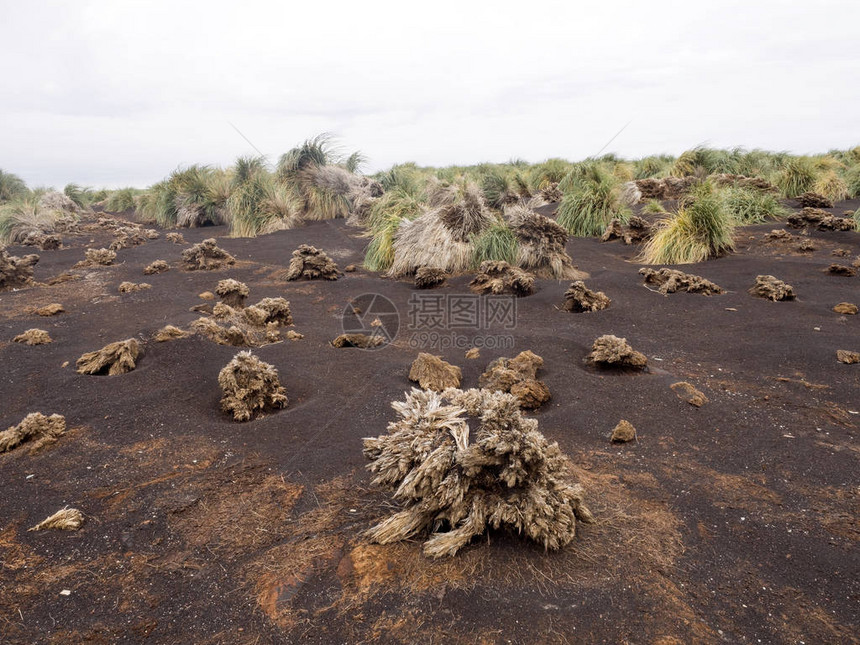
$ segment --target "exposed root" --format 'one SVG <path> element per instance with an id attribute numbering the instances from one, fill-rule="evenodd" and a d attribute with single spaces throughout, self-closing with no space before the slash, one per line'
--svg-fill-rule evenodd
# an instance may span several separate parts
<path id="1" fill-rule="evenodd" d="M 480 264 L 479 272 L 470 283 L 470 288 L 473 292 L 481 294 L 492 294 L 496 295 L 507 294 L 523 297 L 533 294 L 534 288 L 534 276 L 518 267 L 514 267 L 504 261 L 485 261 Z"/>
<path id="2" fill-rule="evenodd" d="M 66 427 L 65 419 L 62 415 L 54 414 L 48 417 L 38 412 L 27 415 L 18 425 L 9 427 L 7 430 L 0 432 L 0 453 L 8 452 L 23 443 L 35 439 L 52 441 L 64 434 Z"/>
<path id="3" fill-rule="evenodd" d="M 444 284 L 448 276 L 447 272 L 441 269 L 430 267 L 421 267 L 416 270 L 414 280 L 414 286 L 419 289 L 430 289 Z"/>
<path id="4" fill-rule="evenodd" d="M 40 329 L 32 328 L 14 337 L 13 342 L 26 344 L 32 346 L 46 344 L 53 342 L 47 331 Z"/>
<path id="5" fill-rule="evenodd" d="M 221 404 L 222 410 L 232 413 L 235 421 L 247 421 L 260 412 L 269 409 L 286 407 L 288 400 L 284 389 L 280 383 L 277 370 L 271 365 L 260 360 L 248 350 L 237 354 L 219 373 L 218 381 L 223 393 Z"/>
<path id="6" fill-rule="evenodd" d="M 117 375 L 126 373 L 135 369 L 138 358 L 142 356 L 142 350 L 136 339 L 132 338 L 125 340 L 111 343 L 97 351 L 85 353 L 76 362 L 78 373 L 95 375 L 100 374 Z"/>
<path id="7" fill-rule="evenodd" d="M 641 370 L 647 367 L 647 359 L 645 355 L 632 349 L 625 338 L 620 338 L 613 335 L 603 335 L 595 340 L 591 351 L 586 357 L 586 362 L 604 367 L 627 368 Z"/>
<path id="8" fill-rule="evenodd" d="M 170 265 L 166 261 L 162 260 L 155 260 L 146 267 L 145 267 L 143 271 L 145 275 L 151 275 L 163 273 L 170 269 Z"/>
<path id="9" fill-rule="evenodd" d="M 186 338 L 192 334 L 172 325 L 167 325 L 158 331 L 152 338 L 157 342 L 163 342 Z"/>
<path id="10" fill-rule="evenodd" d="M 593 517 L 584 504 L 582 487 L 565 482 L 569 464 L 556 443 L 549 443 L 537 429 L 537 420 L 524 418 L 514 396 L 497 391 L 447 389 L 443 394 L 413 388 L 404 401 L 391 403 L 400 418 L 389 424 L 388 434 L 364 440 L 364 454 L 371 462 L 368 467 L 374 475 L 372 483 L 394 489 L 394 497 L 406 507 L 369 530 L 371 540 L 384 544 L 430 533 L 423 550 L 429 557 L 451 556 L 489 528 L 504 528 L 524 535 L 552 551 L 567 545 L 575 535 L 576 521 L 593 522 Z M 470 438 L 469 418 L 478 427 Z"/>
<path id="11" fill-rule="evenodd" d="M 35 265 L 39 260 L 39 256 L 34 254 L 27 255 L 23 257 L 13 256 L 9 256 L 5 248 L 0 248 L 0 291 L 11 289 L 16 289 L 31 284 Z"/>
<path id="12" fill-rule="evenodd" d="M 125 281 L 119 285 L 118 290 L 121 293 L 129 293 L 144 290 L 150 289 L 152 285 L 145 283 L 136 283 Z"/>
<path id="13" fill-rule="evenodd" d="M 543 366 L 543 359 L 529 350 L 525 350 L 512 359 L 501 357 L 491 362 L 484 373 L 479 377 L 479 386 L 484 389 L 509 393 L 516 397 L 521 407 L 525 409 L 536 409 L 551 398 L 550 392 L 547 386 L 536 378 L 538 369 Z"/>
<path id="14" fill-rule="evenodd" d="M 570 312 L 591 312 L 603 310 L 609 307 L 611 299 L 602 292 L 589 290 L 582 281 L 574 281 L 570 285 L 564 295 L 563 310 Z"/>
<path id="15" fill-rule="evenodd" d="M 235 308 L 242 308 L 250 292 L 246 284 L 233 279 L 226 279 L 218 282 L 215 292 L 221 299 L 223 303 Z"/>
<path id="16" fill-rule="evenodd" d="M 443 361 L 441 357 L 421 352 L 412 364 L 409 373 L 409 380 L 417 382 L 422 389 L 428 389 L 441 392 L 450 387 L 456 388 L 460 386 L 462 375 L 461 368 Z"/>
<path id="17" fill-rule="evenodd" d="M 303 244 L 293 252 L 290 264 L 285 276 L 286 281 L 292 281 L 300 279 L 320 279 L 335 280 L 342 275 L 334 261 L 321 250 L 309 245 Z"/>
<path id="18" fill-rule="evenodd" d="M 663 294 L 674 293 L 678 291 L 683 291 L 705 295 L 721 294 L 725 291 L 713 282 L 696 275 L 688 274 L 678 270 L 666 268 L 655 270 L 648 268 L 641 268 L 638 273 L 644 276 L 645 284 L 658 285 L 658 291 Z"/>
<path id="19" fill-rule="evenodd" d="M 792 286 L 787 284 L 771 275 L 758 275 L 756 278 L 756 284 L 748 290 L 751 295 L 768 299 L 772 301 L 777 301 L 792 300 L 796 297 Z"/>
<path id="20" fill-rule="evenodd" d="M 28 530 L 29 531 L 54 530 L 77 530 L 84 524 L 84 517 L 80 510 L 67 507 L 58 511 Z"/>
<path id="21" fill-rule="evenodd" d="M 216 245 L 216 240 L 213 238 L 209 238 L 187 249 L 183 250 L 181 256 L 183 264 L 183 268 L 187 270 L 213 270 L 218 269 L 226 265 L 231 265 L 235 264 L 235 258 L 227 252 Z"/>

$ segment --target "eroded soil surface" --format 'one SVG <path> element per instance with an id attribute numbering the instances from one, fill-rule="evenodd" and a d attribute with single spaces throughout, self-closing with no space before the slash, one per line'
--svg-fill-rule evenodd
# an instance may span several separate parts
<path id="1" fill-rule="evenodd" d="M 608 310 L 569 314 L 562 307 L 566 283 L 538 279 L 534 296 L 518 299 L 515 329 L 456 329 L 462 347 L 414 347 L 424 329 L 410 329 L 411 282 L 385 279 L 360 268 L 334 281 L 284 281 L 291 254 L 303 242 L 322 249 L 342 268 L 361 262 L 368 239 L 338 220 L 252 239 L 230 239 L 220 227 L 183 231 L 187 246 L 160 239 L 118 251 L 115 265 L 72 270 L 88 247 L 104 247 L 113 239 L 108 229 L 64 238 L 65 248 L 41 252 L 35 276 L 40 285 L 0 294 L 0 429 L 16 424 L 31 411 L 63 414 L 70 430 L 55 443 L 32 451 L 26 444 L 0 457 L 0 641 L 7 643 L 693 643 L 860 643 L 860 459 L 860 366 L 837 363 L 837 349 L 860 351 L 860 317 L 833 313 L 834 304 L 860 301 L 860 277 L 829 276 L 824 270 L 833 262 L 849 264 L 860 256 L 860 233 L 791 230 L 793 241 L 768 239 L 779 222 L 742 229 L 737 254 L 684 268 L 725 288 L 724 295 L 661 294 L 644 286 L 633 246 L 573 238 L 567 248 L 577 266 L 591 275 L 586 284 L 612 298 Z M 553 398 L 534 413 L 544 434 L 562 446 L 599 522 L 581 528 L 572 546 L 550 554 L 514 536 L 493 533 L 450 558 L 432 562 L 421 554 L 420 541 L 383 546 L 370 544 L 363 532 L 395 509 L 390 493 L 370 487 L 360 439 L 383 433 L 394 414 L 388 405 L 411 387 L 408 370 L 419 351 L 431 351 L 463 369 L 463 387 L 474 387 L 489 361 L 528 349 L 545 358 L 541 377 Z M 288 408 L 247 423 L 235 423 L 219 409 L 218 372 L 238 350 L 197 336 L 156 344 L 151 336 L 168 323 L 187 330 L 204 293 L 229 276 L 250 286 L 249 303 L 276 295 L 290 300 L 295 330 L 305 337 L 252 349 L 277 369 L 290 401 Z M 364 293 L 382 294 L 396 305 L 401 325 L 394 342 L 377 350 L 333 349 L 345 306 Z M 74 371 L 79 356 L 126 338 L 138 338 L 145 351 L 135 370 L 119 376 L 85 376 Z M 594 339 L 606 333 L 625 338 L 649 359 L 646 373 L 610 372 L 583 363 Z M 181 270 L 181 249 L 212 236 L 238 263 L 216 271 Z M 795 287 L 796 301 L 771 302 L 747 294 L 758 274 L 771 274 Z M 65 505 L 83 510 L 87 523 L 77 532 L 26 530 Z M 638 442 L 611 445 L 609 435 L 621 418 L 636 426 Z M 669 386 L 688 381 L 709 399 L 701 408 L 688 404 Z M 10 341 L 33 326 L 47 330 L 54 342 L 34 347 Z M 466 348 L 509 334 L 513 346 L 481 348 L 479 359 L 464 359 Z M 447 296 L 469 294 L 468 275 L 426 293 Z M 144 276 L 143 267 L 160 258 L 172 265 L 166 273 Z M 151 283 L 149 290 L 118 293 L 122 281 Z M 32 309 L 57 302 L 66 312 L 40 317 Z M 75 278 L 49 286 L 47 281 L 68 271 Z M 797 251 L 806 239 L 815 250 Z"/>

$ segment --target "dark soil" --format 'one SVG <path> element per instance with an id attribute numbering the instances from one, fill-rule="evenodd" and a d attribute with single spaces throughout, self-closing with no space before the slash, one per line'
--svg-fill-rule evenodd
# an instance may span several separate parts
<path id="1" fill-rule="evenodd" d="M 335 220 L 254 239 L 230 239 L 221 226 L 182 231 L 190 246 L 212 236 L 238 263 L 216 271 L 182 271 L 179 246 L 162 238 L 119 251 L 113 266 L 71 270 L 87 249 L 111 242 L 110 231 L 64 237 L 65 249 L 41 252 L 34 278 L 42 284 L 67 271 L 78 279 L 0 293 L 0 430 L 19 422 L 30 412 L 62 413 L 70 430 L 55 443 L 32 453 L 26 445 L 0 457 L 0 640 L 4 643 L 623 643 L 857 643 L 860 632 L 859 466 L 860 366 L 837 363 L 836 349 L 860 350 L 860 316 L 841 316 L 830 309 L 841 301 L 857 302 L 860 279 L 825 275 L 836 247 L 860 257 L 860 233 L 808 231 L 817 250 L 803 255 L 791 244 L 766 239 L 776 222 L 742 229 L 736 254 L 681 269 L 714 281 L 727 291 L 724 295 L 659 294 L 643 286 L 634 246 L 574 238 L 566 247 L 591 289 L 605 292 L 613 306 L 594 313 L 568 313 L 561 306 L 569 281 L 536 280 L 536 294 L 518 299 L 515 329 L 456 329 L 457 347 L 414 346 L 422 329 L 408 329 L 412 294 L 468 296 L 470 275 L 454 277 L 430 293 L 361 269 L 333 281 L 285 282 L 292 251 L 305 242 L 323 250 L 339 265 L 361 264 L 367 237 Z M 473 387 L 490 361 L 528 349 L 545 358 L 540 374 L 553 398 L 534 414 L 542 432 L 566 452 L 597 524 L 582 525 L 572 546 L 549 554 L 516 536 L 494 533 L 447 559 L 430 561 L 421 554 L 421 540 L 385 546 L 370 544 L 363 532 L 393 511 L 390 494 L 370 488 L 360 439 L 382 433 L 394 415 L 389 405 L 411 387 L 408 369 L 420 350 L 430 352 L 463 369 L 463 387 Z M 286 409 L 240 425 L 220 411 L 218 373 L 239 350 L 196 337 L 155 344 L 150 336 L 168 323 L 185 329 L 200 315 L 189 310 L 224 277 L 248 284 L 251 302 L 267 297 L 286 297 L 301 339 L 254 348 L 254 354 L 276 367 L 290 402 Z M 400 311 L 400 331 L 391 343 L 374 350 L 332 348 L 345 306 L 366 292 L 385 295 Z M 74 362 L 83 354 L 127 337 L 142 341 L 146 351 L 132 372 L 117 376 L 77 375 Z M 608 372 L 583 363 L 594 339 L 607 333 L 625 338 L 649 359 L 646 373 Z M 758 274 L 770 274 L 795 286 L 796 302 L 769 302 L 746 293 Z M 87 521 L 78 532 L 25 531 L 66 504 L 82 510 Z M 170 271 L 146 277 L 150 290 L 119 295 L 118 284 L 143 280 L 143 268 L 157 258 L 169 261 Z M 699 409 L 678 398 L 669 386 L 686 380 L 710 400 Z M 46 329 L 55 342 L 30 348 L 10 340 L 32 326 Z M 611 445 L 609 435 L 621 418 L 636 426 L 638 442 Z M 47 319 L 27 312 L 56 301 L 66 312 Z M 479 361 L 463 358 L 472 346 L 482 346 Z M 839 214 L 857 204 L 843 203 L 830 211 Z M 485 341 L 510 335 L 513 345 Z"/>

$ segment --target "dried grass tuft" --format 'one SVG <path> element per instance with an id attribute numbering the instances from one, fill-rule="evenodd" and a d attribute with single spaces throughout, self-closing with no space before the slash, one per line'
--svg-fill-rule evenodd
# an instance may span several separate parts
<path id="1" fill-rule="evenodd" d="M 118 290 L 121 293 L 129 293 L 144 290 L 150 289 L 152 285 L 145 283 L 136 283 L 125 281 L 119 285 Z"/>
<path id="2" fill-rule="evenodd" d="M 47 331 L 40 329 L 32 328 L 14 337 L 13 342 L 26 344 L 32 346 L 46 344 L 53 342 Z"/>
<path id="3" fill-rule="evenodd" d="M 620 338 L 613 335 L 603 335 L 595 340 L 591 351 L 586 358 L 586 362 L 605 367 L 625 368 L 641 370 L 647 366 L 647 359 L 643 353 L 633 350 L 625 338 Z"/>
<path id="4" fill-rule="evenodd" d="M 189 270 L 213 270 L 221 268 L 226 265 L 231 265 L 235 264 L 235 258 L 224 250 L 218 247 L 214 238 L 209 238 L 187 249 L 183 250 L 181 255 L 184 269 Z"/>
<path id="5" fill-rule="evenodd" d="M 479 272 L 470 283 L 470 288 L 473 292 L 481 294 L 492 294 L 496 295 L 507 294 L 523 297 L 533 294 L 535 276 L 517 267 L 513 267 L 505 261 L 485 261 L 480 264 Z"/>
<path id="6" fill-rule="evenodd" d="M 41 307 L 34 310 L 35 314 L 45 317 L 50 317 L 65 312 L 64 306 L 59 303 L 51 303 Z"/>
<path id="7" fill-rule="evenodd" d="M 473 389 L 465 391 L 451 388 L 442 393 L 413 389 L 404 400 L 391 403 L 399 418 L 388 425 L 388 434 L 364 440 L 364 454 L 372 462 L 367 466 L 374 475 L 373 483 L 393 489 L 395 499 L 406 507 L 369 530 L 370 539 L 384 544 L 429 534 L 422 550 L 431 557 L 451 556 L 489 528 L 512 530 L 554 551 L 566 546 L 575 536 L 576 521 L 593 522 L 593 517 L 583 503 L 583 489 L 566 481 L 569 464 L 556 443 L 549 443 L 537 429 L 538 421 L 523 417 L 516 399 L 510 394 Z M 470 421 L 477 429 L 470 432 Z"/>
<path id="8" fill-rule="evenodd" d="M 35 412 L 27 415 L 18 425 L 9 427 L 7 430 L 0 432 L 0 453 L 8 452 L 23 443 L 35 439 L 47 441 L 55 440 L 65 432 L 66 426 L 65 419 L 62 415 L 54 414 L 48 417 L 41 413 Z"/>
<path id="9" fill-rule="evenodd" d="M 260 412 L 269 409 L 286 407 L 288 400 L 284 389 L 280 383 L 277 370 L 270 364 L 263 362 L 248 350 L 237 354 L 219 373 L 218 381 L 223 393 L 221 404 L 222 410 L 231 413 L 235 421 L 247 421 Z"/>
<path id="10" fill-rule="evenodd" d="M 644 276 L 645 284 L 656 285 L 660 293 L 665 294 L 674 293 L 678 291 L 683 291 L 705 295 L 721 294 L 725 291 L 714 283 L 699 276 L 668 268 L 662 268 L 656 271 L 649 268 L 640 268 L 639 274 Z"/>
<path id="11" fill-rule="evenodd" d="M 84 515 L 80 510 L 67 507 L 58 511 L 28 530 L 29 531 L 54 530 L 77 530 L 84 524 Z"/>
<path id="12" fill-rule="evenodd" d="M 100 374 L 117 375 L 126 373 L 135 369 L 137 360 L 142 356 L 142 349 L 136 339 L 131 338 L 126 340 L 108 344 L 100 350 L 83 354 L 76 362 L 78 373 L 94 375 Z"/>
<path id="13" fill-rule="evenodd" d="M 235 308 L 242 308 L 250 292 L 247 285 L 234 279 L 226 279 L 218 282 L 215 292 L 221 299 L 223 303 Z"/>
<path id="14" fill-rule="evenodd" d="M 168 232 L 166 235 L 166 240 L 174 244 L 185 244 L 187 243 L 182 234 L 178 232 Z"/>
<path id="15" fill-rule="evenodd" d="M 609 307 L 611 300 L 605 293 L 588 289 L 583 281 L 574 281 L 570 285 L 564 295 L 564 300 L 563 307 L 565 311 L 572 312 L 593 312 L 603 310 Z"/>
<path id="16" fill-rule="evenodd" d="M 420 267 L 415 273 L 414 282 L 414 286 L 419 289 L 430 289 L 444 284 L 448 276 L 447 272 L 441 269 L 430 267 Z"/>
<path id="17" fill-rule="evenodd" d="M 156 342 L 163 342 L 186 338 L 192 334 L 172 325 L 167 325 L 158 331 L 153 338 Z"/>
<path id="18" fill-rule="evenodd" d="M 285 278 L 289 281 L 301 279 L 316 279 L 337 280 L 342 274 L 339 270 L 337 265 L 325 252 L 310 245 L 303 244 L 294 251 Z"/>
<path id="19" fill-rule="evenodd" d="M 550 389 L 544 383 L 536 378 L 537 372 L 543 365 L 543 359 L 529 350 L 522 352 L 512 359 L 501 357 L 491 362 L 484 373 L 479 377 L 479 387 L 488 390 L 509 393 L 515 396 L 523 409 L 535 409 L 551 399 Z"/>
<path id="20" fill-rule="evenodd" d="M 32 254 L 21 257 L 9 255 L 5 248 L 0 248 L 0 291 L 20 288 L 31 284 L 35 265 L 40 260 L 38 255 Z"/>
<path id="21" fill-rule="evenodd" d="M 567 230 L 551 219 L 520 206 L 516 206 L 506 210 L 506 214 L 518 242 L 518 250 L 517 265 L 533 273 L 538 277 L 552 279 L 581 279 L 587 276 L 575 267 L 571 258 L 566 252 L 565 247 L 569 236 Z"/>
<path id="22" fill-rule="evenodd" d="M 446 362 L 441 357 L 421 352 L 412 363 L 409 374 L 409 380 L 417 382 L 422 389 L 429 389 L 437 392 L 441 392 L 448 388 L 459 388 L 462 377 L 462 373 L 459 367 Z"/>
<path id="23" fill-rule="evenodd" d="M 768 299 L 774 301 L 794 300 L 796 296 L 794 292 L 793 287 L 771 275 L 758 275 L 756 278 L 756 284 L 748 291 L 751 295 Z"/>
<path id="24" fill-rule="evenodd" d="M 145 275 L 153 275 L 163 273 L 170 269 L 170 265 L 166 261 L 162 260 L 155 260 L 146 267 L 145 267 L 143 271 Z"/>

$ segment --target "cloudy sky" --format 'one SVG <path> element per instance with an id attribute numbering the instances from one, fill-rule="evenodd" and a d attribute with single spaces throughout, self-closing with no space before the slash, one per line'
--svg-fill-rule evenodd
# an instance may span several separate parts
<path id="1" fill-rule="evenodd" d="M 628 127 L 605 149 L 629 157 L 665 152 L 676 154 L 698 144 L 810 152 L 860 145 L 860 5 L 854 1 L 595 2 L 505 1 L 355 2 L 92 1 L 54 2 L 0 0 L 0 167 L 35 185 L 145 186 L 159 180 L 177 166 L 198 163 L 224 165 L 256 151 L 229 124 L 233 124 L 270 160 L 315 133 L 334 132 L 345 151 L 362 150 L 371 172 L 403 161 L 440 165 L 557 157 L 580 159 L 596 153 L 624 126 Z"/>

